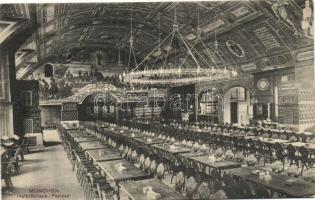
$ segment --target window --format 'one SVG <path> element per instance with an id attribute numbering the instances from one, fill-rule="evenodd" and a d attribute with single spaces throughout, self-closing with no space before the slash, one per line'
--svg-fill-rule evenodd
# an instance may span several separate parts
<path id="1" fill-rule="evenodd" d="M 23 105 L 26 106 L 32 106 L 32 91 L 24 91 L 23 93 L 22 91 L 22 95 Z"/>
<path id="2" fill-rule="evenodd" d="M 54 66 L 50 64 L 46 64 L 44 67 L 45 77 L 53 77 L 54 75 Z"/>
<path id="3" fill-rule="evenodd" d="M 242 101 L 246 100 L 246 92 L 245 88 L 241 87 L 236 87 L 232 89 L 230 99 L 232 101 Z"/>
<path id="4" fill-rule="evenodd" d="M 200 101 L 200 114 L 204 115 L 209 114 L 213 114 L 217 113 L 218 109 L 218 103 L 217 98 L 216 98 L 214 93 L 208 92 L 207 92 L 203 94 Z"/>
<path id="5" fill-rule="evenodd" d="M 24 132 L 27 133 L 33 133 L 33 119 L 24 119 Z"/>

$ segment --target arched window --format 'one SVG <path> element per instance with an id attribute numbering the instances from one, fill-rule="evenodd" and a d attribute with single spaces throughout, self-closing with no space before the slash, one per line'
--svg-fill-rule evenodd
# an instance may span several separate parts
<path id="1" fill-rule="evenodd" d="M 46 64 L 44 67 L 45 77 L 54 77 L 54 66 L 51 64 Z"/>
<path id="2" fill-rule="evenodd" d="M 235 101 L 242 101 L 246 100 L 246 92 L 245 88 L 241 87 L 235 87 L 231 89 L 231 93 L 230 100 Z"/>
<path id="3" fill-rule="evenodd" d="M 216 97 L 216 93 L 210 91 L 206 91 L 208 92 L 203 93 L 200 100 L 200 114 L 203 115 L 212 114 L 216 114 L 218 111 L 218 99 Z"/>

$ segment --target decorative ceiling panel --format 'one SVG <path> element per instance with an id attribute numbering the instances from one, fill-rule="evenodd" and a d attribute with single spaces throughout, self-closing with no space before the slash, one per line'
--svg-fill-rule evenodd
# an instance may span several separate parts
<path id="1" fill-rule="evenodd" d="M 134 48 L 138 61 L 146 57 L 157 45 L 159 41 L 159 33 L 162 40 L 173 31 L 174 18 L 176 14 L 179 31 L 184 37 L 189 46 L 196 43 L 195 49 L 201 54 L 196 55 L 203 64 L 210 63 L 217 66 L 238 65 L 243 69 L 249 71 L 260 68 L 269 63 L 261 61 L 262 58 L 291 51 L 298 47 L 307 45 L 314 42 L 306 37 L 301 24 L 303 20 L 303 9 L 306 5 L 304 0 L 297 0 L 275 1 L 270 0 L 254 1 L 241 1 L 175 2 L 133 3 L 62 4 L 52 4 L 38 5 L 37 21 L 43 24 L 45 34 L 36 39 L 37 44 L 53 40 L 48 46 L 53 50 L 43 51 L 52 55 L 43 55 L 42 59 L 49 57 L 67 57 L 67 52 L 72 52 L 72 49 L 82 48 L 111 49 L 115 51 L 119 48 L 128 54 L 130 45 L 129 46 L 130 31 L 132 30 L 134 35 Z M 187 56 L 187 49 L 179 37 L 175 36 L 177 55 L 173 44 L 165 43 L 162 47 L 161 55 L 155 56 L 149 56 L 145 63 L 149 65 L 163 61 L 167 54 L 170 59 L 175 56 Z M 17 16 L 25 9 L 15 8 L 9 4 L 0 6 L 1 10 L 5 10 L 5 16 Z M 198 25 L 201 29 L 201 37 L 207 48 L 198 39 Z M 214 44 L 216 39 L 219 43 L 218 51 L 215 53 Z M 286 59 L 279 58 L 283 64 Z M 208 58 L 207 62 L 203 61 L 203 57 Z M 41 44 L 35 46 L 43 48 Z M 132 17 L 132 29 L 131 27 L 131 15 Z M 312 0 L 310 5 L 313 9 Z M 43 54 L 41 50 L 36 51 Z"/>

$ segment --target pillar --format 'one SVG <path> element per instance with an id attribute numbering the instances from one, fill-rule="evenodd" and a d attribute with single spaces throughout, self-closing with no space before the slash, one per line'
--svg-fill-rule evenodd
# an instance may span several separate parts
<path id="1" fill-rule="evenodd" d="M 13 106 L 12 91 L 12 87 L 14 83 L 14 79 L 13 74 L 13 72 L 15 77 L 14 55 L 14 53 L 3 49 L 0 46 L 0 126 L 1 136 L 5 135 L 8 136 L 12 136 L 14 133 Z M 12 66 L 13 64 L 14 70 L 10 69 L 11 64 Z"/>

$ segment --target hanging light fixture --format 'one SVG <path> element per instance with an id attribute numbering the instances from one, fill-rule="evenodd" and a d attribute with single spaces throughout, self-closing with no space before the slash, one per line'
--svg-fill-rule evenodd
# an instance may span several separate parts
<path id="1" fill-rule="evenodd" d="M 127 73 L 124 81 L 133 84 L 146 85 L 155 84 L 184 84 L 197 82 L 204 81 L 210 81 L 225 80 L 235 76 L 237 74 L 236 70 L 228 70 L 225 66 L 224 70 L 219 68 L 215 69 L 214 66 L 209 64 L 206 60 L 194 47 L 196 43 L 192 46 L 187 42 L 179 31 L 179 27 L 176 14 L 176 8 L 175 11 L 173 27 L 173 32 L 169 35 L 161 42 L 159 34 L 159 43 L 145 58 L 149 57 L 152 54 L 161 51 L 161 45 L 171 37 L 171 40 L 169 46 L 171 46 L 174 38 L 174 34 L 178 34 L 178 38 L 180 38 L 187 50 L 187 55 L 183 63 L 186 61 L 187 56 L 191 56 L 196 64 L 196 68 L 186 68 L 182 69 L 181 66 L 172 68 L 163 68 L 167 62 L 168 55 L 170 51 L 167 52 L 163 65 L 157 69 L 149 69 L 145 68 L 141 71 L 137 70 L 140 65 L 145 61 L 145 59 L 137 65 L 135 69 L 130 72 L 132 73 Z M 211 68 L 202 68 L 194 54 L 195 52 L 198 56 L 204 59 Z M 201 41 L 204 46 L 206 46 L 201 39 L 201 30 L 199 24 L 199 11 L 198 14 L 198 26 L 196 30 L 197 39 Z M 219 44 L 216 38 L 216 31 L 215 34 L 214 48 L 217 54 Z M 176 57 L 176 51 L 175 54 Z"/>

